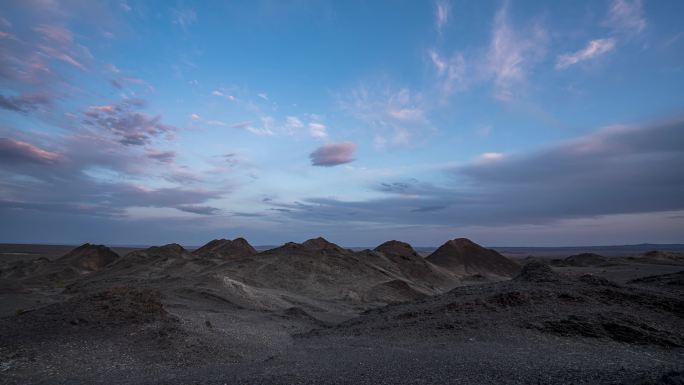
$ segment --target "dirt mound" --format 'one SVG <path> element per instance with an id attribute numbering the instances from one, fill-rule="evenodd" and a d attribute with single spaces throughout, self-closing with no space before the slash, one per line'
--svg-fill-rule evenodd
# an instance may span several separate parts
<path id="1" fill-rule="evenodd" d="M 319 251 L 346 253 L 350 251 L 343 248 L 321 237 L 313 238 L 306 241 L 301 244 L 304 248 L 312 250 Z"/>
<path id="2" fill-rule="evenodd" d="M 267 255 L 272 254 L 284 255 L 282 254 L 300 255 L 304 254 L 309 255 L 332 254 L 350 254 L 352 251 L 341 247 L 321 237 L 310 239 L 302 243 L 288 242 L 281 246 L 259 253 Z"/>
<path id="3" fill-rule="evenodd" d="M 237 238 L 233 240 L 221 239 L 216 239 L 193 251 L 193 254 L 202 257 L 209 258 L 232 259 L 236 259 L 248 257 L 257 254 L 257 251 L 243 238 Z"/>
<path id="4" fill-rule="evenodd" d="M 560 260 L 555 260 L 556 264 L 560 266 L 569 266 L 580 267 L 597 266 L 602 265 L 608 262 L 606 258 L 598 254 L 592 253 L 582 253 L 580 254 L 572 255 L 564 259 Z"/>
<path id="5" fill-rule="evenodd" d="M 119 255 L 104 245 L 95 245 L 87 243 L 74 249 L 60 258 L 55 262 L 64 263 L 76 268 L 89 271 L 98 271 L 119 259 Z"/>
<path id="6" fill-rule="evenodd" d="M 427 295 L 413 288 L 406 282 L 402 280 L 392 280 L 376 285 L 366 292 L 363 299 L 368 302 L 397 303 L 410 301 L 426 297 Z"/>
<path id="7" fill-rule="evenodd" d="M 410 244 L 399 241 L 393 240 L 381 244 L 372 251 L 367 251 L 364 258 L 389 271 L 395 271 L 401 277 L 408 281 L 421 286 L 425 286 L 431 289 L 435 287 L 446 285 L 450 279 L 447 272 L 440 269 L 427 261 L 414 250 Z"/>
<path id="8" fill-rule="evenodd" d="M 51 264 L 51 261 L 46 258 L 38 258 L 31 260 L 19 260 L 4 266 L 0 270 L 0 277 L 4 279 L 9 279 L 16 280 L 24 278 L 38 271 Z"/>
<path id="9" fill-rule="evenodd" d="M 403 257 L 407 259 L 411 257 L 419 257 L 418 253 L 416 252 L 410 244 L 400 241 L 392 240 L 384 243 L 376 247 L 374 250 L 382 253 L 389 256 L 396 256 Z"/>
<path id="10" fill-rule="evenodd" d="M 645 253 L 642 255 L 634 258 L 640 260 L 645 260 L 655 262 L 670 263 L 674 263 L 678 264 L 680 263 L 684 263 L 684 253 L 666 251 L 654 250 Z"/>
<path id="11" fill-rule="evenodd" d="M 180 245 L 174 243 L 161 246 L 153 246 L 146 249 L 133 251 L 125 255 L 115 264 L 116 266 L 123 265 L 142 264 L 157 261 L 165 261 L 187 257 L 192 257 L 192 255 Z"/>
<path id="12" fill-rule="evenodd" d="M 522 267 L 519 274 L 513 279 L 517 281 L 530 282 L 555 282 L 560 281 L 562 277 L 557 273 L 547 264 L 540 262 L 530 262 Z"/>
<path id="13" fill-rule="evenodd" d="M 491 274 L 501 276 L 513 276 L 520 270 L 520 266 L 516 263 L 493 250 L 485 248 L 465 238 L 458 238 L 460 239 L 449 240 L 426 258 L 427 261 L 461 275 L 465 274 L 469 275 L 477 273 L 484 274 Z"/>
<path id="14" fill-rule="evenodd" d="M 644 345 L 655 345 L 669 348 L 682 346 L 683 342 L 681 337 L 667 331 L 654 328 L 632 316 L 620 313 L 600 313 L 584 315 L 572 315 L 559 320 L 550 320 L 529 324 L 529 328 L 535 328 L 541 331 L 566 337 L 574 337 L 605 338 L 624 343 Z"/>
<path id="15" fill-rule="evenodd" d="M 583 282 L 589 284 L 598 286 L 615 287 L 619 287 L 618 284 L 605 278 L 596 275 L 590 274 L 582 274 L 578 279 Z"/>
<path id="16" fill-rule="evenodd" d="M 630 284 L 641 284 L 648 285 L 661 286 L 673 288 L 684 288 L 684 270 L 679 272 L 668 274 L 658 275 L 645 277 L 631 280 L 626 283 Z"/>
<path id="17" fill-rule="evenodd" d="M 73 332 L 82 328 L 90 329 L 107 330 L 114 327 L 137 325 L 159 321 L 170 321 L 174 320 L 165 310 L 161 302 L 161 296 L 159 292 L 154 290 L 119 287 L 106 290 L 90 296 L 75 296 L 65 302 L 54 304 L 21 314 L 3 319 L 2 325 L 15 333 L 28 334 L 35 336 L 47 334 L 60 334 Z"/>

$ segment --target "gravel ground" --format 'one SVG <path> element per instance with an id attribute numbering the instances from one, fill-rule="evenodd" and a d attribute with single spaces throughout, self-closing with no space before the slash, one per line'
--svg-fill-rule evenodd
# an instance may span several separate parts
<path id="1" fill-rule="evenodd" d="M 10 290 L 0 293 L 15 305 L 46 295 L 46 301 L 0 319 L 0 384 L 458 384 L 684 384 L 684 305 L 681 266 L 657 267 L 634 263 L 640 273 L 629 272 L 629 264 L 596 268 L 597 275 L 585 275 L 591 268 L 555 268 L 532 262 L 513 280 L 462 286 L 445 293 L 387 306 L 304 297 L 300 294 L 258 288 L 254 295 L 269 295 L 288 306 L 262 307 L 248 306 L 247 297 L 230 297 L 210 282 L 201 281 L 202 273 L 183 280 L 179 269 L 172 278 L 164 278 L 165 271 L 158 271 L 152 279 L 137 278 L 135 286 L 107 288 L 115 279 L 99 286 L 90 275 L 88 290 L 64 292 L 54 288 Z M 611 268 L 620 281 L 611 282 Z M 666 276 L 643 278 L 655 272 Z"/>

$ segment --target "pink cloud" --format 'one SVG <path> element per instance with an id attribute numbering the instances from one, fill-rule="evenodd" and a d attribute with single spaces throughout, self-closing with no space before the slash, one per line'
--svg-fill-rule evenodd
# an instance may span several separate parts
<path id="1" fill-rule="evenodd" d="M 355 143 L 349 142 L 342 142 L 340 143 L 334 143 L 323 145 L 310 154 L 310 158 L 312 162 L 312 165 L 317 166 L 331 167 L 351 162 L 355 160 L 353 156 L 357 146 Z"/>
<path id="2" fill-rule="evenodd" d="M 68 46 L 72 44 L 73 40 L 73 36 L 71 32 L 67 29 L 65 27 L 53 25 L 40 25 L 36 27 L 33 30 L 41 34 L 44 39 L 50 42 L 63 46 Z"/>
<path id="3" fill-rule="evenodd" d="M 29 162 L 34 163 L 52 163 L 58 160 L 60 156 L 58 153 L 52 152 L 45 150 L 26 142 L 14 140 L 9 138 L 0 138 L 0 159 L 9 163 Z"/>

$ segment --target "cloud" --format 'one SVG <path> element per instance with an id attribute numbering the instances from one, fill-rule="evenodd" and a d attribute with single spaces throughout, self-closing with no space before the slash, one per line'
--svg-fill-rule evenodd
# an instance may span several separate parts
<path id="1" fill-rule="evenodd" d="M 466 84 L 466 64 L 463 55 L 459 53 L 455 54 L 450 58 L 444 58 L 435 50 L 430 50 L 429 54 L 431 61 L 434 66 L 437 73 L 438 87 L 439 87 L 443 97 L 449 96 L 456 91 L 463 90 Z"/>
<path id="2" fill-rule="evenodd" d="M 86 66 L 76 56 L 91 56 L 86 47 L 74 44 L 73 36 L 70 30 L 62 26 L 56 25 L 50 25 L 42 24 L 32 29 L 42 37 L 42 43 L 37 43 L 37 49 L 45 55 L 55 59 L 60 60 L 80 69 L 86 72 Z"/>
<path id="3" fill-rule="evenodd" d="M 308 125 L 309 132 L 312 137 L 320 139 L 324 139 L 328 137 L 326 126 L 324 124 L 316 122 L 309 122 Z"/>
<path id="4" fill-rule="evenodd" d="M 612 28 L 617 32 L 621 32 L 629 34 L 639 34 L 646 28 L 647 23 L 643 15 L 642 4 L 642 0 L 613 0 L 610 6 L 608 17 L 606 24 Z"/>
<path id="5" fill-rule="evenodd" d="M 190 116 L 192 120 L 197 121 L 201 120 L 201 118 L 198 114 L 194 113 L 193 112 Z"/>
<path id="6" fill-rule="evenodd" d="M 274 125 L 272 117 L 260 117 L 261 126 L 255 126 L 256 122 L 252 120 L 234 123 L 229 126 L 231 128 L 244 129 L 256 135 L 263 136 L 270 136 L 275 135 L 272 129 Z"/>
<path id="7" fill-rule="evenodd" d="M 197 22 L 197 16 L 196 12 L 192 9 L 188 8 L 177 8 L 172 10 L 173 23 L 180 26 L 183 30 L 187 30 L 187 28 L 191 26 Z"/>
<path id="8" fill-rule="evenodd" d="M 351 162 L 355 160 L 353 156 L 357 146 L 353 143 L 349 142 L 343 142 L 337 143 L 326 144 L 320 147 L 310 154 L 312 165 L 317 166 L 331 167 Z"/>
<path id="9" fill-rule="evenodd" d="M 556 69 L 561 70 L 583 61 L 589 60 L 609 52 L 614 49 L 616 41 L 612 38 L 601 39 L 591 40 L 586 47 L 573 53 L 559 55 L 556 64 Z"/>
<path id="10" fill-rule="evenodd" d="M 154 159 L 155 160 L 161 163 L 172 163 L 176 156 L 176 153 L 173 151 L 167 151 L 149 150 L 146 154 L 148 158 Z"/>
<path id="11" fill-rule="evenodd" d="M 388 196 L 364 201 L 343 201 L 338 199 L 314 197 L 305 199 L 297 204 L 281 204 L 276 206 L 291 211 L 285 214 L 292 218 L 310 223 L 323 223 L 351 218 L 356 222 L 394 225 L 480 226 L 541 225 L 560 221 L 611 215 L 626 215 L 684 210 L 684 175 L 680 172 L 684 167 L 684 118 L 671 121 L 637 126 L 622 126 L 610 127 L 580 138 L 563 142 L 525 154 L 510 154 L 485 161 L 481 159 L 454 168 L 451 172 L 452 181 L 441 187 L 413 180 L 381 183 L 375 188 Z"/>
<path id="12" fill-rule="evenodd" d="M 503 159 L 504 155 L 505 154 L 494 152 L 486 152 L 481 154 L 479 158 L 483 161 L 495 161 Z"/>
<path id="13" fill-rule="evenodd" d="M 45 150 L 26 142 L 15 140 L 8 138 L 0 138 L 0 161 L 10 164 L 23 163 L 25 162 L 41 164 L 48 164 L 56 162 L 61 156 L 57 153 Z"/>
<path id="14" fill-rule="evenodd" d="M 297 117 L 293 116 L 286 116 L 285 128 L 288 134 L 291 135 L 295 133 L 297 131 L 304 127 L 304 123 Z"/>
<path id="15" fill-rule="evenodd" d="M 202 215 L 216 215 L 221 213 L 221 210 L 217 208 L 209 206 L 186 205 L 188 206 L 176 206 L 177 209 L 182 211 Z"/>
<path id="16" fill-rule="evenodd" d="M 228 124 L 222 121 L 218 120 L 209 120 L 206 122 L 208 125 L 219 126 L 228 126 Z"/>
<path id="17" fill-rule="evenodd" d="M 126 208 L 139 207 L 175 208 L 202 204 L 208 200 L 222 197 L 223 192 L 176 187 L 152 188 L 127 182 L 138 176 L 151 177 L 144 157 L 140 158 L 129 152 L 121 152 L 122 146 L 111 147 L 111 142 L 91 136 L 86 138 L 70 137 L 60 144 L 56 143 L 63 151 L 49 151 L 23 141 L 5 138 L 0 140 L 0 188 L 4 209 L 27 210 L 101 216 L 126 216 Z"/>
<path id="18" fill-rule="evenodd" d="M 175 127 L 160 122 L 161 118 L 158 116 L 152 117 L 140 112 L 134 111 L 141 108 L 145 105 L 144 101 L 137 99 L 127 99 L 117 104 L 98 106 L 91 106 L 84 114 L 84 123 L 99 130 L 113 134 L 121 144 L 128 145 L 139 146 L 149 144 L 153 138 L 163 135 L 168 135 L 175 131 Z"/>
<path id="19" fill-rule="evenodd" d="M 73 43 L 73 36 L 70 30 L 62 26 L 52 25 L 46 25 L 45 24 L 34 27 L 33 30 L 41 34 L 45 40 L 53 44 L 66 47 Z"/>
<path id="20" fill-rule="evenodd" d="M 360 84 L 345 95 L 339 98 L 339 103 L 344 110 L 376 132 L 376 146 L 383 147 L 389 144 L 395 146 L 402 146 L 411 145 L 420 138 L 424 138 L 435 130 L 426 116 L 426 107 L 421 93 L 413 93 L 409 88 L 397 88 L 381 84 Z"/>
<path id="21" fill-rule="evenodd" d="M 230 125 L 229 127 L 232 128 L 245 128 L 253 124 L 255 122 L 250 120 L 251 121 L 244 121 L 235 123 Z"/>
<path id="22" fill-rule="evenodd" d="M 18 112 L 24 112 L 24 113 L 35 110 L 51 102 L 51 98 L 45 94 L 35 94 L 31 95 L 26 95 L 11 97 L 13 96 L 6 96 L 0 95 L 0 108 Z"/>
<path id="23" fill-rule="evenodd" d="M 449 20 L 450 8 L 450 4 L 446 1 L 442 0 L 438 0 L 435 4 L 435 23 L 437 30 L 441 33 L 444 28 L 447 24 Z"/>
<path id="24" fill-rule="evenodd" d="M 508 19 L 508 3 L 504 3 L 495 16 L 491 40 L 487 57 L 487 70 L 494 81 L 494 96 L 498 99 L 504 101 L 514 99 L 515 87 L 523 84 L 530 68 L 544 57 L 548 40 L 546 31 L 538 23 L 532 23 L 528 30 L 518 31 L 511 26 Z"/>

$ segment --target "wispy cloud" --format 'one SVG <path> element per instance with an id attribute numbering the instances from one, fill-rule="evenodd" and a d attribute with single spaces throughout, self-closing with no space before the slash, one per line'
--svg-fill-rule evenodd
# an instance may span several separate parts
<path id="1" fill-rule="evenodd" d="M 515 98 L 515 87 L 523 84 L 531 67 L 544 57 L 548 40 L 546 30 L 537 23 L 532 23 L 528 29 L 522 30 L 517 30 L 512 27 L 508 19 L 508 4 L 507 2 L 496 12 L 487 59 L 487 68 L 494 80 L 494 95 L 497 99 L 505 101 Z"/>
<path id="2" fill-rule="evenodd" d="M 321 123 L 315 122 L 310 122 L 309 124 L 308 122 L 308 127 L 310 135 L 315 138 L 324 139 L 328 137 L 327 129 L 325 125 Z"/>
<path id="3" fill-rule="evenodd" d="M 562 70 L 568 67 L 584 61 L 589 60 L 609 52 L 615 48 L 616 41 L 612 38 L 601 39 L 591 40 L 586 47 L 576 52 L 559 55 L 556 64 L 556 69 Z"/>
<path id="4" fill-rule="evenodd" d="M 6 96 L 0 95 L 0 108 L 18 112 L 24 112 L 24 113 L 35 110 L 50 103 L 52 98 L 45 94 L 32 94 L 34 95 Z"/>
<path id="5" fill-rule="evenodd" d="M 447 97 L 456 91 L 463 90 L 466 85 L 466 65 L 464 57 L 461 53 L 457 53 L 449 58 L 442 57 L 436 50 L 433 49 L 429 51 L 429 56 L 437 74 L 438 87 L 443 97 Z"/>
<path id="6" fill-rule="evenodd" d="M 249 121 L 245 121 L 234 123 L 229 126 L 231 128 L 245 128 L 250 126 L 254 124 L 254 121 L 250 120 Z M 217 123 L 217 125 L 220 125 L 218 122 Z"/>
<path id="7" fill-rule="evenodd" d="M 647 21 L 643 15 L 642 4 L 642 0 L 613 0 L 610 6 L 606 24 L 615 30 L 615 31 L 630 34 L 639 34 L 647 27 Z"/>
<path id="8" fill-rule="evenodd" d="M 323 145 L 310 154 L 312 165 L 317 166 L 331 167 L 347 163 L 354 161 L 354 152 L 356 149 L 356 144 L 351 142 L 342 142 L 340 143 L 332 143 Z"/>
<path id="9" fill-rule="evenodd" d="M 340 97 L 340 104 L 343 109 L 372 129 L 376 131 L 376 146 L 383 147 L 389 145 L 397 146 L 410 145 L 417 141 L 419 136 L 424 137 L 434 129 L 426 116 L 426 108 L 423 103 L 422 95 L 413 93 L 409 88 L 402 88 L 398 89 L 387 85 L 370 84 L 360 84 L 350 92 Z"/>
<path id="10" fill-rule="evenodd" d="M 445 0 L 439 0 L 435 2 L 435 22 L 436 28 L 440 34 L 446 26 L 449 20 L 450 11 L 451 11 L 450 3 Z"/>
<path id="11" fill-rule="evenodd" d="M 172 10 L 172 22 L 177 25 L 178 25 L 184 30 L 185 30 L 197 22 L 197 15 L 194 9 L 187 8 L 177 8 Z"/>

